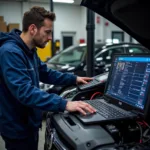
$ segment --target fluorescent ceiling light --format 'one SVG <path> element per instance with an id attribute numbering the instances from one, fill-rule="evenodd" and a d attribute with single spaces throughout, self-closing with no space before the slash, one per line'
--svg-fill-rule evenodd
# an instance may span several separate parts
<path id="1" fill-rule="evenodd" d="M 66 3 L 74 3 L 74 0 L 53 0 L 53 2 Z"/>

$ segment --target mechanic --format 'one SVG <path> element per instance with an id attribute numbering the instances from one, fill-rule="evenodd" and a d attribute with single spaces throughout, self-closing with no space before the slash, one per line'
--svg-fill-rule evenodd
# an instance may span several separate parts
<path id="1" fill-rule="evenodd" d="M 55 20 L 55 14 L 46 10 L 42 7 L 33 6 L 29 11 L 24 13 L 22 24 L 23 28 L 22 32 L 19 30 L 15 29 L 8 33 L 0 33 L 0 96 L 0 130 L 2 138 L 5 142 L 5 146 L 7 150 L 38 150 L 38 132 L 41 127 L 42 117 L 42 110 L 46 111 L 57 112 L 62 112 L 65 110 L 72 112 L 77 111 L 85 115 L 86 115 L 86 112 L 94 113 L 96 110 L 91 106 L 81 101 L 68 102 L 64 99 L 57 95 L 53 93 L 50 94 L 46 92 L 39 89 L 39 81 L 49 84 L 62 85 L 70 85 L 82 83 L 86 83 L 93 78 L 75 76 L 75 75 L 67 73 L 63 73 L 50 69 L 48 69 L 45 63 L 41 62 L 37 55 L 36 51 L 36 47 L 44 48 L 48 41 L 52 39 L 52 27 Z"/>

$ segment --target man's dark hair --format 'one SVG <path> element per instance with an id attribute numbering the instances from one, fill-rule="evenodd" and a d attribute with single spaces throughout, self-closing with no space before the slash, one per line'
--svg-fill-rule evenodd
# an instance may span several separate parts
<path id="1" fill-rule="evenodd" d="M 44 9 L 44 7 L 41 7 L 35 6 L 31 8 L 30 11 L 28 11 L 24 13 L 23 22 L 23 32 L 27 32 L 28 31 L 28 27 L 32 24 L 35 24 L 37 28 L 39 28 L 44 25 L 44 19 L 48 18 L 49 19 L 52 21 L 54 21 L 56 17 L 55 14 L 55 13 L 50 12 Z"/>

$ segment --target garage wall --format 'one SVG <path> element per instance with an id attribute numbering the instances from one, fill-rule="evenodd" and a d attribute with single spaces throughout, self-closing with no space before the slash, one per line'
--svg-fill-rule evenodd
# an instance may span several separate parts
<path id="1" fill-rule="evenodd" d="M 80 7 L 76 5 L 55 4 L 54 5 L 54 11 L 56 14 L 55 29 L 54 35 L 55 39 L 60 39 L 61 41 L 61 32 L 76 32 L 76 44 L 80 43 L 79 42 L 79 39 L 85 37 L 85 32 L 81 34 L 81 31 L 83 31 L 82 27 L 84 27 L 83 23 L 80 21 L 82 21 L 81 16 L 81 7 Z M 44 3 L 18 2 L 0 2 L 0 15 L 3 15 L 7 23 L 12 23 L 16 22 L 20 24 L 20 29 L 22 29 L 22 23 L 21 25 L 23 13 L 33 6 L 41 6 L 48 10 L 51 9 L 48 7 L 50 7 L 48 3 Z"/>
<path id="2" fill-rule="evenodd" d="M 80 20 L 80 26 L 79 27 L 80 31 L 78 32 L 80 32 L 80 36 L 81 38 L 86 40 L 87 35 L 86 30 L 86 21 L 87 23 L 86 10 L 88 10 L 84 7 L 79 6 L 81 10 L 81 12 L 80 17 L 81 15 Z"/>
<path id="3" fill-rule="evenodd" d="M 95 14 L 95 41 L 96 43 L 100 41 L 104 42 L 104 37 L 105 31 L 104 33 L 105 28 L 104 30 L 104 24 L 103 26 L 104 22 L 104 18 L 103 17 L 98 15 L 99 14 Z M 97 21 L 97 17 L 100 17 L 100 21 L 98 24 Z"/>
<path id="4" fill-rule="evenodd" d="M 21 10 L 22 10 L 22 6 L 20 2 L 0 2 L 0 16 L 4 16 L 4 20 L 5 20 L 7 24 L 10 23 L 17 23 L 21 24 L 21 22 L 22 18 L 21 20 L 22 15 Z"/>
<path id="5" fill-rule="evenodd" d="M 106 39 L 111 39 L 111 32 L 114 31 L 123 31 L 115 25 L 110 22 L 109 21 L 109 25 L 107 26 L 105 26 L 105 22 L 107 21 L 108 22 L 106 19 L 101 16 L 100 17 L 100 23 L 97 23 L 97 16 L 99 16 L 99 15 L 95 13 L 95 42 L 99 42 L 100 41 L 105 42 Z M 82 27 L 83 31 L 81 32 L 84 36 L 86 40 L 86 34 L 87 36 L 86 29 L 86 23 L 87 19 L 86 21 L 87 16 L 86 11 L 87 13 L 86 8 L 82 7 L 81 6 L 82 10 L 81 8 L 81 12 L 82 18 L 81 16 L 82 22 Z M 130 38 L 130 36 L 126 33 L 124 31 L 124 40 L 125 42 L 129 42 Z M 136 42 L 134 39 L 133 42 Z"/>
<path id="6" fill-rule="evenodd" d="M 60 39 L 61 41 L 61 32 L 76 32 L 76 44 L 80 43 L 79 42 L 79 39 L 84 39 L 86 40 L 87 33 L 86 30 L 87 14 L 86 13 L 87 11 L 85 7 L 77 6 L 77 5 L 57 4 L 55 2 L 54 7 L 54 11 L 56 14 L 56 19 L 54 31 L 54 38 L 56 39 Z M 23 2 L 12 2 L 0 1 L 0 15 L 3 15 L 7 23 L 19 23 L 20 25 L 20 29 L 22 29 L 22 23 L 21 25 L 23 13 L 33 6 L 41 6 L 45 7 L 45 9 L 49 10 L 50 8 L 48 7 L 50 7 L 48 3 L 43 3 Z M 97 24 L 95 19 L 95 42 L 101 41 L 105 41 L 105 39 L 111 39 L 111 32 L 114 31 L 123 31 L 111 23 L 109 21 L 109 26 L 106 27 L 105 25 L 106 19 L 105 19 L 102 17 L 100 17 L 100 24 Z M 125 41 L 128 42 L 130 38 L 128 34 L 125 33 Z M 95 14 L 95 18 L 99 15 L 97 14 Z M 135 40 L 132 41 L 136 42 Z"/>
<path id="7" fill-rule="evenodd" d="M 99 15 L 95 13 L 95 42 L 104 41 L 104 30 L 103 21 L 103 17 L 100 17 L 100 24 L 97 24 L 96 21 L 96 17 L 99 16 Z M 86 41 L 87 36 L 87 32 L 86 28 L 87 22 L 87 9 L 85 7 L 81 7 L 81 24 L 80 28 L 81 26 L 81 32 L 80 30 L 81 36 L 82 39 L 83 37 Z"/>
<path id="8" fill-rule="evenodd" d="M 111 39 L 111 32 L 114 31 L 122 31 L 122 29 L 121 29 L 115 25 L 110 22 L 109 23 L 105 18 L 104 21 L 104 31 L 105 35 L 104 33 L 104 39 Z M 130 42 L 129 39 L 130 41 L 130 37 L 125 31 L 124 33 L 124 41 L 126 42 Z M 105 22 L 107 22 L 110 24 L 107 26 L 105 26 Z"/>

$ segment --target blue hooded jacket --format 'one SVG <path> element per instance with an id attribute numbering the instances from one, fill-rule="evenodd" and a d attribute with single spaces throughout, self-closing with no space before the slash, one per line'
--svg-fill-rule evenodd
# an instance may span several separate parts
<path id="1" fill-rule="evenodd" d="M 9 33 L 0 33 L 0 132 L 7 137 L 17 139 L 23 138 L 27 137 L 29 132 L 36 131 L 41 127 L 42 114 L 42 110 L 55 112 L 64 111 L 66 106 L 67 101 L 55 94 L 50 94 L 39 89 L 39 81 L 44 83 L 61 85 L 65 84 L 66 85 L 76 84 L 76 76 L 68 73 L 63 73 L 49 69 L 48 70 L 45 63 L 41 62 L 38 57 L 35 49 L 31 50 L 29 49 L 20 37 L 21 31 L 16 29 Z"/>

